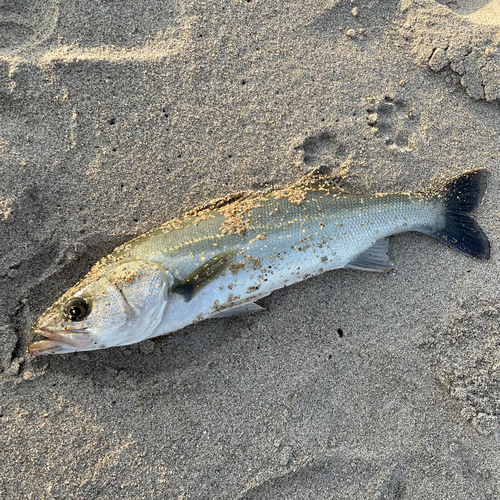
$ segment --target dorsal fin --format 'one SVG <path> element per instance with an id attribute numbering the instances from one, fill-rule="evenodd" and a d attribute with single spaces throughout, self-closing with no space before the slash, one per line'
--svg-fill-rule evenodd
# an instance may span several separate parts
<path id="1" fill-rule="evenodd" d="M 253 193 L 249 191 L 241 191 L 243 192 L 232 193 L 222 197 L 208 201 L 205 205 L 200 205 L 189 211 L 185 213 L 185 216 L 191 216 L 198 215 L 201 211 L 208 210 L 213 210 L 218 209 L 222 207 L 237 201 L 241 201 L 253 195 Z"/>

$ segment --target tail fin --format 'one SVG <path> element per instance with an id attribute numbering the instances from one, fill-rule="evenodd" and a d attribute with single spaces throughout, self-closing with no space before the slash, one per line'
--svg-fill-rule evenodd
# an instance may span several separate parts
<path id="1" fill-rule="evenodd" d="M 487 237 L 479 225 L 470 215 L 477 207 L 481 201 L 485 192 L 487 171 L 483 169 L 478 169 L 463 174 L 449 181 L 439 192 L 439 197 L 444 198 L 445 210 L 444 224 L 430 234 L 447 245 L 471 256 L 483 260 L 490 259 L 490 245 Z"/>

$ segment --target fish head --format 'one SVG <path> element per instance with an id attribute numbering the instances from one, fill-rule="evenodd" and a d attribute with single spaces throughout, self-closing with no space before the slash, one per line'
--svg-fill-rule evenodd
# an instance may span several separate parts
<path id="1" fill-rule="evenodd" d="M 84 279 L 72 288 L 57 301 L 37 320 L 32 329 L 32 334 L 44 336 L 44 340 L 35 341 L 28 346 L 28 352 L 34 355 L 67 353 L 78 351 L 84 351 L 131 344 L 148 338 L 161 321 L 169 300 L 169 289 L 174 277 L 159 263 L 136 260 L 108 264 L 99 262 Z"/>

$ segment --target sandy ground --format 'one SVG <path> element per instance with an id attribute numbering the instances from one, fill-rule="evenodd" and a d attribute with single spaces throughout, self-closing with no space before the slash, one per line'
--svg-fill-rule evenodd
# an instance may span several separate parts
<path id="1" fill-rule="evenodd" d="M 191 1 L 0 0 L 0 365 L 0 498 L 323 499 L 415 499 L 492 500 L 500 497 L 500 307 L 499 270 L 500 1 L 407 0 Z M 488 192 L 477 216 L 492 242 L 491 261 L 477 262 L 423 235 L 407 234 L 390 239 L 394 271 L 381 275 L 340 269 L 275 293 L 261 301 L 265 314 L 204 322 L 172 335 L 129 347 L 35 359 L 25 352 L 32 322 L 98 260 L 117 245 L 207 200 L 236 191 L 284 186 L 319 165 L 349 167 L 348 185 L 359 191 L 413 190 L 477 166 L 490 169 Z"/>

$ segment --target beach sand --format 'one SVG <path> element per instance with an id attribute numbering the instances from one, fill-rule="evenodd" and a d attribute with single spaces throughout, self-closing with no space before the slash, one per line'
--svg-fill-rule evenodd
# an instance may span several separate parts
<path id="1" fill-rule="evenodd" d="M 0 0 L 0 498 L 88 498 L 253 499 L 493 500 L 500 497 L 500 291 L 499 287 L 500 1 L 369 0 L 225 1 Z M 384 275 L 340 269 L 276 292 L 259 302 L 267 311 L 257 315 L 208 321 L 141 344 L 95 352 L 34 358 L 26 353 L 34 320 L 112 248 L 208 200 L 234 192 L 280 187 L 293 182 L 320 165 L 347 174 L 346 185 L 357 192 L 407 191 L 421 188 L 473 168 L 489 168 L 488 192 L 476 216 L 493 244 L 489 262 L 476 261 L 418 233 L 390 238 L 390 256 L 395 268 Z"/>

